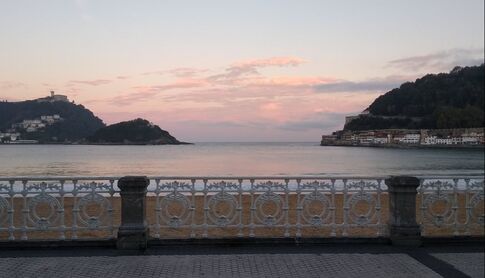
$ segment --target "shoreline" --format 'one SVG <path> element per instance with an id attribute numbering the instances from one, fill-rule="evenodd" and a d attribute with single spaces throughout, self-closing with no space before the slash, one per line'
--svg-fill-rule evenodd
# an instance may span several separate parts
<path id="1" fill-rule="evenodd" d="M 348 147 L 366 147 L 379 148 L 402 149 L 467 149 L 480 150 L 484 150 L 485 146 L 483 145 L 432 145 L 410 144 L 405 145 L 401 144 L 362 144 L 342 143 L 328 144 L 320 143 L 320 146 L 325 146 Z"/>
<path id="2" fill-rule="evenodd" d="M 195 143 L 182 142 L 176 143 L 165 144 L 143 143 L 75 143 L 53 142 L 51 143 L 0 143 L 0 145 L 17 145 L 15 146 L 22 145 L 90 145 L 111 146 L 154 146 L 161 145 L 159 146 L 172 145 L 194 145 Z"/>

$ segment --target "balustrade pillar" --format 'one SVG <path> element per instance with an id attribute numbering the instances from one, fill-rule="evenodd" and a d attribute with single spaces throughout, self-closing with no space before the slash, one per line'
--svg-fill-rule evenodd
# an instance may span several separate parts
<path id="1" fill-rule="evenodd" d="M 146 220 L 146 199 L 147 187 L 149 184 L 149 178 L 142 176 L 129 176 L 120 178 L 117 185 L 120 189 L 121 203 L 121 224 L 118 231 L 117 246 L 118 249 L 131 250 L 143 250 L 147 248 L 147 239 L 149 234 L 148 227 Z"/>
<path id="2" fill-rule="evenodd" d="M 420 227 L 416 221 L 416 204 L 417 188 L 419 185 L 419 179 L 415 177 L 405 176 L 394 176 L 385 180 L 386 185 L 388 186 L 389 198 L 389 226 L 390 238 L 393 245 L 398 245 L 417 246 L 421 245 L 421 234 Z"/>

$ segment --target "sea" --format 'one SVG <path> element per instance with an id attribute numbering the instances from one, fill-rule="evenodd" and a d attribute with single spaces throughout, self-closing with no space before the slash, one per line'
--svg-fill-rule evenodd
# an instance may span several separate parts
<path id="1" fill-rule="evenodd" d="M 394 175 L 433 176 L 484 176 L 484 149 L 401 149 L 362 147 L 347 147 L 319 146 L 318 142 L 286 143 L 232 143 L 196 143 L 192 145 L 105 146 L 95 145 L 0 145 L 0 177 L 25 176 L 115 176 L 136 175 L 159 176 L 317 176 L 340 177 L 344 176 L 379 177 Z"/>

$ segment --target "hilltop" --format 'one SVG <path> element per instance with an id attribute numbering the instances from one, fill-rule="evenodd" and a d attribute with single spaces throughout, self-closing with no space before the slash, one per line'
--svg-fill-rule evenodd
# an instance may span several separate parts
<path id="1" fill-rule="evenodd" d="M 39 99 L 17 102 L 0 102 L 0 133 L 12 135 L 11 137 L 25 139 L 36 140 L 42 143 L 69 142 L 76 142 L 92 134 L 97 130 L 105 126 L 103 121 L 82 105 L 77 105 L 68 101 L 67 98 L 59 100 L 56 96 Z"/>
<path id="2" fill-rule="evenodd" d="M 65 96 L 51 92 L 51 95 L 43 98 L 18 102 L 0 102 L 0 143 L 61 143 L 100 144 L 188 144 L 179 141 L 164 130 L 146 120 L 140 118 L 107 126 L 93 112 L 81 105 L 76 105 Z"/>
<path id="3" fill-rule="evenodd" d="M 344 130 L 368 130 L 391 129 L 440 129 L 484 127 L 484 90 L 485 76 L 484 65 L 469 67 L 456 67 L 448 73 L 430 74 L 418 79 L 414 82 L 407 82 L 377 98 L 362 114 L 347 120 Z"/>
<path id="4" fill-rule="evenodd" d="M 171 135 L 166 131 L 144 119 L 139 118 L 134 120 L 122 122 L 105 127 L 98 130 L 91 136 L 87 138 L 87 143 L 108 144 L 184 144 Z"/>

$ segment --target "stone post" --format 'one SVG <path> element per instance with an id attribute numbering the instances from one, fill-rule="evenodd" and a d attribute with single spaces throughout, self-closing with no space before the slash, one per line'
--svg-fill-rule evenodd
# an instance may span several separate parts
<path id="1" fill-rule="evenodd" d="M 118 249 L 131 250 L 143 250 L 147 248 L 148 227 L 146 220 L 146 197 L 147 187 L 149 184 L 149 178 L 142 176 L 127 176 L 121 178 L 118 182 L 118 187 L 120 188 L 121 204 L 121 224 L 118 231 L 117 246 Z"/>
<path id="2" fill-rule="evenodd" d="M 409 176 L 394 176 L 385 180 L 385 184 L 388 186 L 389 198 L 389 224 L 390 238 L 393 245 L 398 245 L 417 246 L 421 245 L 421 234 L 420 227 L 416 221 L 416 204 L 417 188 L 420 183 L 418 178 Z"/>

